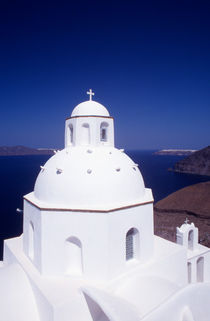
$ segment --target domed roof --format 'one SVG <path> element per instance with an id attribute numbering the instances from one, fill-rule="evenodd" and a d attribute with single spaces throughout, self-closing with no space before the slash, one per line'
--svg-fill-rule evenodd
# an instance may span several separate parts
<path id="1" fill-rule="evenodd" d="M 145 188 L 142 176 L 136 164 L 124 153 L 119 150 L 112 147 L 94 148 L 84 147 L 69 147 L 57 153 L 46 162 L 38 176 L 35 185 L 34 194 L 35 200 L 37 200 L 47 207 L 63 208 L 70 209 L 99 209 L 103 210 L 109 208 L 119 207 L 136 204 L 144 200 Z"/>
<path id="2" fill-rule="evenodd" d="M 107 109 L 101 104 L 95 101 L 90 100 L 81 103 L 74 108 L 72 112 L 71 117 L 80 116 L 102 116 L 109 117 L 109 113 Z"/>

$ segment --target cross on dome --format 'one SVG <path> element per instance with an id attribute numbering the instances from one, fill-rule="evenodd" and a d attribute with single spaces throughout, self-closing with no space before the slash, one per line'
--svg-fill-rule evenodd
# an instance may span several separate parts
<path id="1" fill-rule="evenodd" d="M 87 91 L 87 93 L 90 97 L 89 98 L 90 101 L 92 101 L 92 96 L 96 95 L 94 94 L 96 93 L 92 92 L 92 89 L 89 89 L 89 91 Z"/>
<path id="2" fill-rule="evenodd" d="M 189 221 L 187 217 L 186 218 L 184 223 L 187 224 L 189 223 Z"/>

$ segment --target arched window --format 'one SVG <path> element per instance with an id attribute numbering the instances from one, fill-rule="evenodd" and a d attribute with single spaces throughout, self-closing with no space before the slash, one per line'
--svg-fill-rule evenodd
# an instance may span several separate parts
<path id="1" fill-rule="evenodd" d="M 194 236 L 194 231 L 192 230 L 191 229 L 188 233 L 188 249 L 193 250 L 193 246 Z"/>
<path id="2" fill-rule="evenodd" d="M 88 123 L 84 123 L 83 125 L 82 123 L 81 134 L 81 144 L 86 145 L 90 144 L 90 127 Z"/>
<path id="3" fill-rule="evenodd" d="M 77 238 L 73 236 L 66 239 L 65 244 L 65 253 L 66 269 L 66 273 L 69 274 L 81 274 L 83 269 L 82 264 L 82 246 L 81 241 Z"/>
<path id="4" fill-rule="evenodd" d="M 138 258 L 139 256 L 139 233 L 137 229 L 136 228 L 132 228 L 127 232 L 126 237 L 126 261 L 130 260 L 134 258 Z"/>
<path id="5" fill-rule="evenodd" d="M 197 259 L 197 282 L 203 282 L 204 278 L 204 259 L 205 258 L 201 257 Z"/>
<path id="6" fill-rule="evenodd" d="M 100 139 L 103 143 L 104 142 L 108 141 L 108 126 L 109 126 L 107 122 L 102 122 L 100 126 Z"/>
<path id="7" fill-rule="evenodd" d="M 69 126 L 69 141 L 71 145 L 73 142 L 73 126 L 71 123 Z"/>
<path id="8" fill-rule="evenodd" d="M 188 272 L 188 283 L 191 283 L 192 279 L 191 281 L 192 277 L 192 265 L 189 261 L 187 264 Z"/>
<path id="9" fill-rule="evenodd" d="M 30 220 L 29 227 L 29 231 L 28 231 L 29 233 L 28 238 L 29 236 L 28 243 L 29 241 L 28 246 L 28 254 L 31 260 L 35 259 L 34 258 L 34 226 L 32 222 Z"/>

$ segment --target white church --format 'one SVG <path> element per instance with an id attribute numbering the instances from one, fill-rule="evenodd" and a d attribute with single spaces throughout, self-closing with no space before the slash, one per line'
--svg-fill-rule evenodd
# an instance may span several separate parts
<path id="1" fill-rule="evenodd" d="M 65 125 L 65 148 L 57 152 L 43 165 L 35 183 L 34 191 L 24 196 L 24 214 L 23 235 L 4 241 L 4 257 L 0 267 L 0 321 L 175 321 L 210 321 L 210 249 L 198 244 L 198 229 L 187 221 L 177 230 L 177 242 L 174 243 L 154 235 L 153 210 L 153 198 L 151 189 L 146 188 L 139 168 L 125 153 L 114 146 L 114 126 L 113 119 L 106 108 L 98 102 L 92 100 L 93 92 L 89 90 L 89 100 L 79 104 L 73 110 Z"/>

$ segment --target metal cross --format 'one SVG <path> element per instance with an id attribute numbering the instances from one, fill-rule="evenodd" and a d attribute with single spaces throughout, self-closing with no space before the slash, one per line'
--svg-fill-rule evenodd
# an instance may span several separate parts
<path id="1" fill-rule="evenodd" d="M 186 218 L 184 223 L 187 224 L 189 223 L 189 221 L 187 217 Z"/>
<path id="2" fill-rule="evenodd" d="M 90 90 L 86 93 L 90 96 L 89 99 L 91 102 L 92 100 L 92 96 L 96 95 L 92 92 L 92 89 L 88 89 Z"/>

